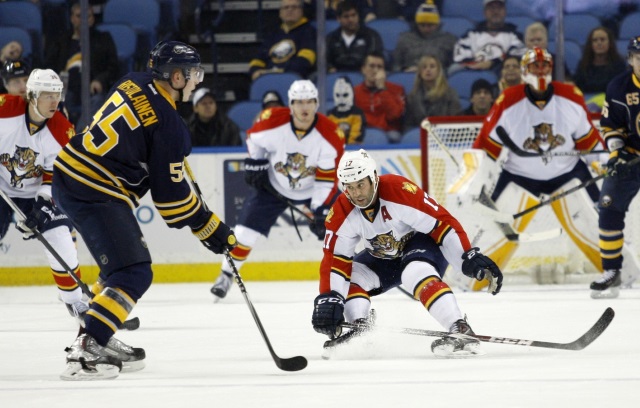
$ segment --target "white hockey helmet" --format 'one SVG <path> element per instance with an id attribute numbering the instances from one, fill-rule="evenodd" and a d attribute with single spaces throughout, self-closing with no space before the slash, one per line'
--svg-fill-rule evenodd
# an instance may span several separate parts
<path id="1" fill-rule="evenodd" d="M 345 184 L 359 181 L 367 177 L 369 177 L 373 185 L 374 190 L 371 201 L 366 205 L 362 207 L 353 202 L 345 190 L 345 193 L 351 202 L 359 208 L 367 208 L 371 203 L 375 199 L 379 180 L 377 173 L 377 165 L 374 159 L 362 148 L 357 151 L 350 151 L 343 154 L 338 166 L 337 175 L 344 191 Z"/>
<path id="2" fill-rule="evenodd" d="M 289 104 L 291 105 L 293 100 L 306 100 L 313 99 L 318 100 L 318 91 L 312 81 L 308 80 L 295 80 L 291 85 L 288 91 Z"/>
<path id="3" fill-rule="evenodd" d="M 34 69 L 31 73 L 27 81 L 26 87 L 27 91 L 27 99 L 36 99 L 40 97 L 41 92 L 47 92 L 62 93 L 63 89 L 63 83 L 57 73 L 50 69 Z"/>
<path id="4" fill-rule="evenodd" d="M 531 86 L 534 90 L 541 91 L 545 91 L 551 82 L 552 80 L 553 58 L 549 52 L 545 49 L 537 47 L 526 51 L 521 60 L 521 69 L 523 82 Z M 532 73 L 530 70 L 530 65 L 538 62 L 547 63 L 549 64 L 548 73 L 544 74 L 540 73 Z"/>

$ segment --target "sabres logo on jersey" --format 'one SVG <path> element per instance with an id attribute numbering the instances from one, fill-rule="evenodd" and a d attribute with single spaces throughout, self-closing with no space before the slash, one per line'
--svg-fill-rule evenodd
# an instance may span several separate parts
<path id="1" fill-rule="evenodd" d="M 402 189 L 412 194 L 416 194 L 417 190 L 417 186 L 409 182 L 403 182 Z"/>
<path id="2" fill-rule="evenodd" d="M 275 171 L 287 177 L 291 189 L 295 189 L 300 187 L 300 180 L 306 177 L 315 176 L 316 168 L 312 166 L 307 167 L 305 154 L 297 153 L 288 153 L 286 163 L 279 162 L 274 165 Z"/>
<path id="3" fill-rule="evenodd" d="M 534 137 L 526 139 L 523 145 L 524 149 L 533 150 L 537 152 L 546 152 L 564 144 L 565 140 L 564 136 L 553 134 L 553 125 L 548 123 L 542 123 L 533 127 Z"/>
<path id="4" fill-rule="evenodd" d="M 269 55 L 272 61 L 276 64 L 281 64 L 287 62 L 291 57 L 295 55 L 297 51 L 295 43 L 290 39 L 285 39 L 280 41 L 270 48 Z"/>
<path id="5" fill-rule="evenodd" d="M 26 147 L 21 147 L 16 145 L 16 149 L 12 157 L 9 153 L 0 154 L 0 165 L 6 168 L 11 175 L 11 179 L 10 182 L 12 187 L 22 188 L 22 181 L 26 179 L 41 177 L 43 173 L 43 166 L 34 164 L 39 153 L 35 152 L 30 148 Z"/>
<path id="6" fill-rule="evenodd" d="M 372 255 L 379 258 L 385 258 L 389 259 L 396 258 L 402 255 L 406 242 L 413 236 L 413 232 L 403 236 L 400 240 L 396 240 L 392 231 L 386 233 L 377 235 L 372 239 L 368 240 L 373 250 L 369 250 Z"/>

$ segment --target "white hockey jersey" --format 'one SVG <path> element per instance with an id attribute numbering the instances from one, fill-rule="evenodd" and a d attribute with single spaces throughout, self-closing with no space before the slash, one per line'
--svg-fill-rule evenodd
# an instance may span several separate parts
<path id="1" fill-rule="evenodd" d="M 324 255 L 321 265 L 320 293 L 336 290 L 346 297 L 352 270 L 352 262 L 358 243 L 363 240 L 366 249 L 373 256 L 385 259 L 393 259 L 403 255 L 403 251 L 407 241 L 417 232 L 427 234 L 439 245 L 444 256 L 454 269 L 461 270 L 463 252 L 469 250 L 471 246 L 466 233 L 457 220 L 444 208 L 414 183 L 402 176 L 389 174 L 380 176 L 378 189 L 379 205 L 370 210 L 362 210 L 354 206 L 345 195 L 341 194 L 330 210 L 325 223 L 327 229 L 324 246 Z"/>
<path id="2" fill-rule="evenodd" d="M 31 135 L 27 116 L 27 104 L 21 96 L 9 95 L 0 95 L 0 187 L 8 196 L 16 198 L 33 198 L 37 195 L 51 196 L 51 184 L 53 165 L 54 160 L 61 149 L 75 133 L 73 126 L 59 111 L 40 128 L 34 129 Z"/>
<path id="3" fill-rule="evenodd" d="M 328 202 L 337 190 L 337 180 L 336 169 L 345 147 L 344 135 L 337 125 L 321 114 L 316 114 L 316 124 L 303 135 L 297 135 L 292 125 L 289 108 L 278 107 L 264 110 L 252 128 L 247 131 L 247 145 L 250 157 L 254 159 L 268 159 L 271 164 L 269 171 L 270 182 L 279 193 L 291 200 L 302 200 L 311 199 L 310 207 L 314 209 Z"/>
<path id="4" fill-rule="evenodd" d="M 553 81 L 553 94 L 540 107 L 526 95 L 524 84 L 507 88 L 499 97 L 484 120 L 482 128 L 472 147 L 485 150 L 489 156 L 496 160 L 500 154 L 503 146 L 496 132 L 497 126 L 502 126 L 514 143 L 522 149 L 533 153 L 546 152 L 559 152 L 577 150 L 590 151 L 601 143 L 601 137 L 591 122 L 581 91 L 574 86 Z M 520 157 L 509 150 L 503 168 L 513 174 L 535 180 L 548 180 L 571 171 L 579 160 L 579 156 L 555 156 L 545 162 L 539 157 Z"/>

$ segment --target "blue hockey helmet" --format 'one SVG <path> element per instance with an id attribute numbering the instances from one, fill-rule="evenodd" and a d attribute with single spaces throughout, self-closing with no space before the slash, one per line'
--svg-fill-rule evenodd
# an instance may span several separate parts
<path id="1" fill-rule="evenodd" d="M 640 36 L 636 36 L 636 37 L 631 38 L 628 44 L 627 49 L 629 56 L 633 53 L 638 52 L 640 52 Z"/>
<path id="2" fill-rule="evenodd" d="M 199 54 L 195 48 L 189 45 L 176 41 L 160 41 L 153 49 L 150 53 L 150 57 L 148 63 L 148 67 L 151 71 L 155 79 L 168 81 L 174 69 L 181 69 L 184 75 L 187 80 L 191 79 L 192 72 L 195 72 L 198 82 L 202 82 L 204 71 L 201 67 L 201 59 Z M 191 70 L 195 67 L 195 71 Z"/>

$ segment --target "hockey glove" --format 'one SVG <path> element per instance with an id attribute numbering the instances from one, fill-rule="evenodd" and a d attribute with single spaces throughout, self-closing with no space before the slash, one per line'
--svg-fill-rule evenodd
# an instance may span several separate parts
<path id="1" fill-rule="evenodd" d="M 231 250 L 237 243 L 237 241 L 233 231 L 225 224 L 212 212 L 207 222 L 203 225 L 197 228 L 192 229 L 193 234 L 197 236 L 205 247 L 215 253 L 220 254 L 226 249 Z"/>
<path id="2" fill-rule="evenodd" d="M 637 156 L 623 148 L 621 148 L 611 152 L 607 164 L 607 175 L 616 177 L 619 179 L 623 179 L 629 176 L 631 172 L 631 168 L 627 163 Z"/>
<path id="3" fill-rule="evenodd" d="M 249 185 L 257 189 L 267 190 L 270 186 L 268 174 L 270 163 L 268 159 L 256 159 L 246 158 L 244 161 L 245 182 Z"/>
<path id="4" fill-rule="evenodd" d="M 319 206 L 314 212 L 314 217 L 309 226 L 310 230 L 317 236 L 319 240 L 324 240 L 325 235 L 326 233 L 325 220 L 329 210 L 329 208 L 325 206 Z"/>
<path id="5" fill-rule="evenodd" d="M 463 261 L 462 266 L 462 270 L 463 274 L 469 277 L 474 278 L 480 281 L 484 279 L 487 272 L 491 276 L 487 276 L 490 282 L 490 290 L 493 295 L 496 295 L 501 289 L 503 278 L 503 274 L 495 263 L 488 257 L 480 253 L 479 248 L 474 247 L 464 253 L 462 256 Z"/>
<path id="6" fill-rule="evenodd" d="M 312 317 L 312 323 L 314 330 L 320 333 L 325 334 L 331 338 L 334 338 L 340 335 L 341 331 L 340 325 L 344 320 L 344 298 L 337 291 L 331 291 L 331 292 L 318 295 L 314 301 L 314 309 Z"/>
<path id="7" fill-rule="evenodd" d="M 38 195 L 30 213 L 27 215 L 25 220 L 17 222 L 16 226 L 19 231 L 23 233 L 23 239 L 27 240 L 35 238 L 35 232 L 36 228 L 40 232 L 53 220 L 57 217 L 67 217 L 62 214 L 56 215 L 56 211 L 52 202 Z"/>

